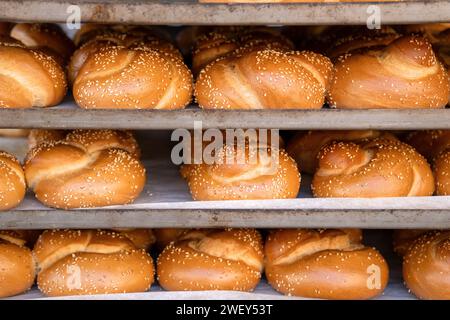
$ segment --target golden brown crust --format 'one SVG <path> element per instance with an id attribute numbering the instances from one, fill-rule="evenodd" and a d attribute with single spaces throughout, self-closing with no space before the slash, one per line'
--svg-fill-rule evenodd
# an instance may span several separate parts
<path id="1" fill-rule="evenodd" d="M 167 245 L 176 240 L 185 233 L 189 231 L 189 229 L 183 228 L 158 228 L 160 229 L 155 229 L 153 230 L 156 240 L 156 245 L 158 249 L 158 250 L 162 251 Z"/>
<path id="2" fill-rule="evenodd" d="M 328 58 L 312 52 L 302 51 L 287 52 L 281 50 L 244 48 L 228 56 L 215 61 L 202 70 L 195 85 L 195 95 L 200 107 L 207 109 L 314 109 L 321 108 L 324 102 L 326 93 L 333 74 L 333 67 L 331 62 Z"/>
<path id="3" fill-rule="evenodd" d="M 34 245 L 37 239 L 41 233 L 41 231 L 37 230 L 0 230 L 0 240 L 2 240 L 20 246 L 26 246 L 32 248 Z"/>
<path id="4" fill-rule="evenodd" d="M 155 235 L 152 229 L 123 229 L 115 228 L 114 231 L 120 232 L 120 234 L 124 236 L 133 242 L 134 245 L 139 249 L 149 250 L 154 243 L 155 243 L 156 239 Z"/>
<path id="5" fill-rule="evenodd" d="M 446 300 L 450 299 L 450 231 L 431 231 L 421 236 L 413 242 L 403 259 L 403 277 L 408 288 L 418 297 L 422 299 L 441 299 Z"/>
<path id="6" fill-rule="evenodd" d="M 358 238 L 354 238 L 344 230 L 285 229 L 270 233 L 265 245 L 266 267 L 266 276 L 269 282 L 276 290 L 285 294 L 313 298 L 338 299 L 366 299 L 374 297 L 382 293 L 387 284 L 389 272 L 386 261 L 376 249 L 363 246 Z"/>
<path id="7" fill-rule="evenodd" d="M 76 130 L 69 133 L 65 139 L 52 143 L 42 143 L 28 153 L 24 168 L 28 186 L 34 191 L 37 198 L 47 206 L 66 209 L 77 208 L 95 207 L 130 203 L 135 200 L 143 189 L 146 179 L 145 168 L 138 158 L 139 150 L 135 139 L 130 132 L 107 130 Z"/>
<path id="8" fill-rule="evenodd" d="M 317 170 L 312 181 L 312 189 L 315 197 L 391 197 L 414 196 L 431 196 L 434 191 L 434 180 L 430 166 L 425 159 L 410 146 L 398 141 L 382 139 L 375 139 L 368 142 L 360 144 L 349 142 L 334 142 L 321 149 L 318 156 L 319 161 Z"/>
<path id="9" fill-rule="evenodd" d="M 442 196 L 450 195 L 450 149 L 447 149 L 438 156 L 435 161 L 433 165 L 435 178 L 436 182 L 436 194 Z"/>
<path id="10" fill-rule="evenodd" d="M 15 108 L 48 107 L 58 104 L 64 97 L 67 89 L 67 85 L 64 71 L 60 64 L 50 55 L 40 50 L 29 49 L 12 41 L 2 39 L 4 40 L 0 41 L 0 107 L 5 108 Z"/>
<path id="11" fill-rule="evenodd" d="M 396 139 L 393 135 L 381 131 L 373 130 L 329 130 L 325 131 L 317 130 L 312 131 L 298 132 L 289 142 L 286 149 L 289 155 L 294 158 L 302 172 L 306 172 L 312 174 L 315 172 L 317 165 L 317 156 L 321 148 L 332 141 L 361 141 L 376 138 L 383 136 L 385 138 Z"/>
<path id="12" fill-rule="evenodd" d="M 295 162 L 283 149 L 279 150 L 264 148 L 255 149 L 247 147 L 243 149 L 236 146 L 224 145 L 215 158 L 215 164 L 206 163 L 186 165 L 182 166 L 181 174 L 187 181 L 194 200 L 226 200 L 279 199 L 293 198 L 297 197 L 300 185 L 300 175 Z M 227 159 L 233 160 L 226 164 Z M 267 151 L 265 155 L 262 151 Z"/>
<path id="13" fill-rule="evenodd" d="M 20 163 L 15 157 L 8 153 L 0 151 L 0 211 L 5 210 L 11 209 L 15 207 L 20 204 L 23 199 L 25 195 L 26 188 L 24 172 Z"/>
<path id="14" fill-rule="evenodd" d="M 66 61 L 70 58 L 75 48 L 73 42 L 69 39 L 58 25 L 43 23 L 18 23 L 12 28 L 10 36 L 22 42 L 22 43 L 28 47 L 41 48 L 46 48 L 50 49 L 62 57 Z"/>
<path id="15" fill-rule="evenodd" d="M 15 137 L 27 137 L 30 131 L 29 129 L 0 129 L 0 136 Z"/>
<path id="16" fill-rule="evenodd" d="M 346 54 L 339 57 L 335 66 L 336 70 L 334 79 L 332 83 L 328 100 L 330 105 L 337 108 L 348 108 L 352 109 L 369 108 L 443 108 L 447 104 L 449 88 L 448 75 L 442 64 L 438 61 L 429 43 L 426 39 L 415 36 L 405 36 L 396 40 L 381 50 L 370 50 L 366 52 L 357 54 Z"/>
<path id="17" fill-rule="evenodd" d="M 65 130 L 43 129 L 32 129 L 28 136 L 28 150 L 32 149 L 43 143 L 55 143 L 61 140 L 65 139 L 69 131 Z"/>
<path id="18" fill-rule="evenodd" d="M 416 238 L 428 231 L 425 229 L 402 229 L 400 230 L 395 230 L 393 234 L 393 248 L 394 252 L 398 254 L 400 256 L 404 256 L 411 245 L 414 241 Z"/>
<path id="19" fill-rule="evenodd" d="M 51 296 L 137 292 L 143 292 L 148 290 L 153 282 L 154 276 L 154 268 L 152 259 L 144 250 L 136 248 L 130 240 L 119 234 L 111 231 L 93 230 L 55 230 L 44 232 L 38 240 L 33 252 L 38 264 L 39 270 L 37 283 L 40 290 L 47 296 Z"/>
<path id="20" fill-rule="evenodd" d="M 158 257 L 157 270 L 159 284 L 166 290 L 227 290 L 250 291 L 254 289 L 260 280 L 263 266 L 262 238 L 258 231 L 251 229 L 226 229 L 224 230 L 196 230 L 184 234 L 182 238 L 169 244 Z"/>
<path id="21" fill-rule="evenodd" d="M 16 295 L 24 292 L 30 289 L 34 282 L 36 271 L 35 264 L 32 255 L 31 250 L 23 246 L 6 241 L 0 237 L 0 298 Z"/>

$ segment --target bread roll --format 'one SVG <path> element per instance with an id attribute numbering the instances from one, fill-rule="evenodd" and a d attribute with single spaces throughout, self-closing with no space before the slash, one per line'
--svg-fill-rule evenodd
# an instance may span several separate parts
<path id="1" fill-rule="evenodd" d="M 434 23 L 416 24 L 412 24 L 405 26 L 405 33 L 412 33 L 416 34 L 419 33 L 426 37 L 432 44 L 439 42 L 439 37 L 441 33 L 446 31 L 446 30 L 450 29 L 450 23 L 446 22 L 448 23 Z"/>
<path id="2" fill-rule="evenodd" d="M 410 146 L 398 141 L 382 139 L 375 139 L 368 142 L 358 144 L 350 142 L 334 142 L 321 149 L 318 156 L 318 168 L 313 178 L 312 189 L 314 197 L 358 197 L 363 198 L 386 197 L 421 196 L 431 196 L 434 191 L 434 180 L 430 166 L 425 159 Z"/>
<path id="3" fill-rule="evenodd" d="M 58 104 L 64 97 L 67 89 L 67 85 L 64 71 L 60 64 L 50 55 L 39 50 L 29 49 L 22 45 L 10 39 L 0 39 L 0 107 L 5 108 L 15 108 L 48 107 Z"/>
<path id="4" fill-rule="evenodd" d="M 47 296 L 83 295 L 138 292 L 143 292 L 149 289 L 154 279 L 154 268 L 152 259 L 143 249 L 137 249 L 129 239 L 115 232 L 98 230 L 47 230 L 39 238 L 33 251 L 39 270 L 37 281 L 39 289 Z"/>
<path id="5" fill-rule="evenodd" d="M 20 246 L 26 246 L 32 248 L 34 245 L 41 232 L 40 230 L 0 230 L 0 239 L 17 245 Z"/>
<path id="6" fill-rule="evenodd" d="M 411 245 L 414 241 L 416 238 L 428 231 L 425 229 L 402 229 L 400 230 L 395 230 L 393 234 L 393 248 L 394 252 L 398 254 L 400 256 L 404 256 Z"/>
<path id="7" fill-rule="evenodd" d="M 283 294 L 312 298 L 335 299 L 369 299 L 382 293 L 387 284 L 389 276 L 388 266 L 384 258 L 376 249 L 363 246 L 358 238 L 353 237 L 344 230 L 328 230 L 287 229 L 270 232 L 265 245 L 266 269 L 266 276 L 270 285 Z"/>
<path id="8" fill-rule="evenodd" d="M 135 140 L 131 133 L 122 131 L 102 130 L 76 130 L 69 133 L 65 139 L 56 142 L 40 144 L 29 152 L 25 164 L 25 174 L 28 186 L 34 191 L 37 199 L 47 206 L 64 209 L 96 207 L 131 203 L 137 198 L 143 189 L 146 179 L 145 168 L 138 158 L 139 154 L 139 149 Z"/>
<path id="9" fill-rule="evenodd" d="M 430 43 L 426 39 L 415 36 L 405 36 L 394 41 L 382 49 L 340 56 L 335 66 L 336 70 L 334 79 L 332 83 L 328 100 L 330 105 L 337 108 L 361 109 L 380 108 L 444 108 L 448 101 L 449 83 L 446 71 L 441 63 L 437 60 Z"/>
<path id="10" fill-rule="evenodd" d="M 187 180 L 193 199 L 202 201 L 211 200 L 237 200 L 276 199 L 296 198 L 300 185 L 300 175 L 295 162 L 283 149 L 259 148 L 250 148 L 247 143 L 244 149 L 237 146 L 224 145 L 215 156 L 213 164 L 202 163 L 182 166 L 181 171 L 182 176 Z"/>
<path id="11" fill-rule="evenodd" d="M 318 130 L 314 131 L 305 131 L 297 133 L 289 142 L 286 149 L 289 155 L 294 158 L 298 165 L 300 170 L 307 173 L 314 174 L 317 166 L 317 156 L 322 147 L 333 141 L 362 141 L 381 137 L 393 139 L 397 139 L 394 136 L 384 132 L 375 130 L 333 130 L 323 131 Z"/>
<path id="12" fill-rule="evenodd" d="M 17 295 L 30 289 L 36 276 L 36 269 L 31 250 L 24 246 L 26 240 L 22 239 L 18 233 L 0 231 L 0 298 L 2 298 Z"/>
<path id="13" fill-rule="evenodd" d="M 27 137 L 30 131 L 29 129 L 0 129 L 0 136 L 13 137 Z"/>
<path id="14" fill-rule="evenodd" d="M 156 239 L 152 229 L 122 229 L 116 228 L 112 230 L 119 232 L 122 236 L 124 236 L 133 242 L 134 245 L 139 249 L 149 250 L 151 246 L 155 243 Z"/>
<path id="15" fill-rule="evenodd" d="M 410 134 L 405 140 L 414 147 L 433 164 L 433 167 L 436 185 L 436 195 L 450 195 L 450 130 L 427 130 L 425 131 L 416 131 Z"/>
<path id="16" fill-rule="evenodd" d="M 32 129 L 28 136 L 28 149 L 30 150 L 41 144 L 46 143 L 55 143 L 66 138 L 66 137 L 69 132 L 68 130 L 41 129 Z"/>
<path id="17" fill-rule="evenodd" d="M 13 208 L 19 205 L 25 196 L 26 188 L 25 178 L 24 173 L 22 167 L 20 163 L 15 157 L 8 153 L 0 150 L 0 211 L 8 210 Z"/>
<path id="18" fill-rule="evenodd" d="M 159 256 L 157 262 L 157 273 L 159 284 L 166 290 L 182 291 L 189 290 L 193 291 L 200 290 L 223 290 L 252 291 L 257 285 L 260 280 L 263 269 L 263 248 L 261 235 L 255 229 L 227 229 L 223 230 L 198 230 L 186 233 L 175 242 L 170 243 Z"/>
<path id="19" fill-rule="evenodd" d="M 66 61 L 70 58 L 75 48 L 73 42 L 68 38 L 60 27 L 56 24 L 38 23 L 17 23 L 12 29 L 10 35 L 21 42 L 28 47 L 46 48 L 50 49 L 62 57 Z"/>
<path id="20" fill-rule="evenodd" d="M 403 259 L 403 276 L 406 285 L 418 298 L 425 299 L 436 299 L 449 300 L 450 298 L 450 231 L 431 231 L 421 236 L 412 243 Z"/>
<path id="21" fill-rule="evenodd" d="M 166 246 L 175 241 L 181 236 L 185 233 L 189 231 L 191 229 L 181 228 L 161 228 L 157 229 L 153 229 L 156 240 L 156 245 L 158 249 L 158 250 L 162 251 Z"/>
<path id="22" fill-rule="evenodd" d="M 95 39 L 88 42 L 75 53 L 69 69 L 71 78 L 75 78 L 73 87 L 74 99 L 81 108 L 116 108 L 139 109 L 181 109 L 190 103 L 192 94 L 192 75 L 190 71 L 181 59 L 179 52 L 171 45 L 155 38 L 143 39 L 139 37 L 129 43 L 126 34 L 124 40 L 118 40 L 117 36 Z"/>
<path id="23" fill-rule="evenodd" d="M 261 50 L 268 49 L 293 50 L 294 46 L 291 41 L 282 35 L 273 31 L 272 28 L 250 28 L 249 30 L 237 28 L 238 29 L 229 29 L 225 32 L 221 32 L 213 31 L 204 35 L 199 37 L 193 52 L 192 63 L 192 67 L 194 75 L 198 75 L 198 73 L 210 63 L 235 51 L 240 48 L 260 48 Z"/>
<path id="24" fill-rule="evenodd" d="M 241 54 L 239 50 L 234 54 L 215 61 L 202 70 L 195 85 L 195 95 L 200 107 L 207 109 L 316 109 L 321 108 L 324 102 L 326 93 L 333 74 L 333 67 L 329 59 L 321 55 L 311 52 L 288 52 L 277 50 L 248 50 L 244 48 Z"/>

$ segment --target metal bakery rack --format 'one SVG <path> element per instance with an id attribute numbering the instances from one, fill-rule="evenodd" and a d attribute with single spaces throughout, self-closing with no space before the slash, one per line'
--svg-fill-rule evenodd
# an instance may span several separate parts
<path id="1" fill-rule="evenodd" d="M 114 207 L 67 211 L 49 209 L 39 204 L 30 193 L 19 208 L 0 214 L 0 228 L 8 229 L 147 227 L 254 227 L 263 228 L 286 227 L 357 227 L 369 229 L 414 228 L 450 228 L 450 197 L 387 198 L 383 199 L 314 199 L 305 187 L 297 199 L 256 201 L 196 202 L 191 200 L 186 185 L 179 176 L 177 167 L 170 163 L 170 129 L 194 127 L 194 121 L 202 121 L 203 128 L 241 128 L 318 129 L 382 129 L 387 130 L 450 129 L 450 110 L 334 110 L 330 109 L 312 110 L 264 110 L 240 111 L 202 110 L 195 106 L 176 111 L 146 110 L 84 110 L 77 107 L 72 99 L 68 99 L 55 108 L 19 110 L 0 109 L 0 128 L 113 128 L 147 130 L 139 133 L 142 149 L 148 151 L 144 158 L 149 172 L 148 185 L 140 198 L 132 205 Z M 383 24 L 399 24 L 441 22 L 450 22 L 450 0 L 435 0 L 356 3 L 208 4 L 192 0 L 105 0 L 38 1 L 24 0 L 1 0 L 0 5 L 0 21 L 35 21 L 64 23 L 73 11 L 70 6 L 77 5 L 81 14 L 81 22 L 116 23 L 166 25 L 235 25 L 239 24 L 284 25 L 365 24 L 370 14 L 369 5 L 376 5 L 380 11 Z M 401 284 L 398 267 L 392 274 L 394 279 L 382 298 L 410 297 Z M 264 282 L 255 294 L 228 293 L 231 299 L 248 298 L 263 299 L 266 293 L 273 299 L 273 293 Z M 25 145 L 13 145 L 9 139 L 5 138 L 0 141 L 2 147 L 20 154 L 25 149 Z M 189 297 L 204 299 L 212 296 L 192 292 Z M 155 292 L 152 300 L 170 293 Z M 37 298 L 37 293 L 31 292 L 26 297 Z M 307 185 L 308 177 L 303 177 L 302 186 Z M 134 298 L 146 298 L 136 294 Z M 229 297 L 223 292 L 221 297 Z"/>

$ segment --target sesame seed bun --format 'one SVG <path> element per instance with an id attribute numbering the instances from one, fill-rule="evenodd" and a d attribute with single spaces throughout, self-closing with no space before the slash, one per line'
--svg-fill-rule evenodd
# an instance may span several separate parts
<path id="1" fill-rule="evenodd" d="M 161 251 L 168 245 L 172 242 L 176 240 L 185 233 L 189 231 L 189 229 L 183 228 L 159 228 L 153 230 L 156 240 L 156 244 L 157 248 Z"/>
<path id="2" fill-rule="evenodd" d="M 348 233 L 344 230 L 285 229 L 274 231 L 268 235 L 265 246 L 266 268 L 266 276 L 270 285 L 283 294 L 313 298 L 334 299 L 369 299 L 382 293 L 388 282 L 389 273 L 386 261 L 376 249 L 363 246 L 360 242 L 360 237 L 354 237 L 353 232 Z M 372 269 L 378 273 L 379 278 L 372 287 L 368 285 Z"/>
<path id="3" fill-rule="evenodd" d="M 81 295 L 138 292 L 146 292 L 154 281 L 154 268 L 152 259 L 144 250 L 136 248 L 130 240 L 116 232 L 97 230 L 47 230 L 40 236 L 34 248 L 33 253 L 38 264 L 39 270 L 37 281 L 39 289 L 47 296 Z"/>
<path id="4" fill-rule="evenodd" d="M 425 229 L 401 229 L 399 230 L 395 230 L 393 233 L 393 248 L 394 252 L 398 254 L 400 256 L 404 256 L 411 245 L 414 241 L 416 239 L 423 234 L 427 232 L 427 230 Z"/>
<path id="5" fill-rule="evenodd" d="M 422 299 L 450 299 L 450 231 L 432 231 L 424 234 L 415 240 L 406 253 L 403 260 L 403 276 L 406 286 L 418 297 Z"/>
<path id="6" fill-rule="evenodd" d="M 331 86 L 329 97 L 329 104 L 337 108 L 359 109 L 380 108 L 444 108 L 448 101 L 449 91 L 448 75 L 442 64 L 437 59 L 429 42 L 424 38 L 416 36 L 405 36 L 399 38 L 380 50 L 371 50 L 360 53 L 350 53 L 340 56 L 335 65 L 336 70 L 334 79 Z"/>
<path id="7" fill-rule="evenodd" d="M 176 241 L 168 245 L 158 257 L 157 266 L 158 283 L 166 290 L 182 291 L 189 290 L 225 290 L 252 291 L 260 281 L 263 265 L 262 238 L 258 231 L 251 229 L 237 229 L 211 230 L 196 230 L 186 233 Z"/>
<path id="8" fill-rule="evenodd" d="M 399 141 L 382 139 L 374 139 L 367 142 L 359 144 L 351 142 L 333 142 L 320 150 L 318 157 L 318 168 L 313 178 L 312 189 L 314 197 L 360 197 L 365 198 L 382 197 L 431 196 L 434 191 L 434 178 L 430 167 L 426 160 L 410 146 Z"/>
<path id="9" fill-rule="evenodd" d="M 25 195 L 26 188 L 24 172 L 20 163 L 15 157 L 6 152 L 0 151 L 0 210 L 6 210 L 11 209 L 15 207 L 20 204 L 23 199 Z"/>
<path id="10" fill-rule="evenodd" d="M 138 145 L 131 133 L 122 131 L 104 130 L 76 130 L 69 133 L 64 139 L 59 141 L 39 144 L 28 153 L 25 164 L 25 175 L 28 185 L 35 193 L 37 199 L 47 206 L 65 209 L 95 207 L 124 204 L 130 203 L 136 199 L 143 189 L 146 179 L 145 168 L 138 158 L 140 153 Z"/>

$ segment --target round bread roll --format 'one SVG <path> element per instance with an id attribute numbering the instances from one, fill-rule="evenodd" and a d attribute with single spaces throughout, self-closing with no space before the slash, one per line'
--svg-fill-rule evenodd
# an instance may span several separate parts
<path id="1" fill-rule="evenodd" d="M 424 131 L 416 131 L 410 134 L 405 140 L 414 147 L 432 163 L 436 185 L 436 195 L 450 195 L 450 130 L 428 130 Z"/>
<path id="2" fill-rule="evenodd" d="M 74 99 L 80 107 L 85 108 L 168 109 L 181 109 L 190 103 L 192 94 L 192 75 L 190 71 L 180 58 L 180 56 L 172 53 L 173 47 L 168 48 L 164 44 L 158 45 L 145 42 L 137 42 L 128 47 L 120 45 L 109 45 L 97 47 L 95 38 L 93 47 L 88 43 L 78 50 L 84 50 L 82 55 L 76 54 L 72 60 L 71 65 L 76 64 L 71 70 L 71 77 L 76 76 L 73 87 Z M 81 63 L 81 67 L 78 72 L 76 70 Z"/>
<path id="3" fill-rule="evenodd" d="M 112 230 L 119 232 L 124 236 L 133 242 L 134 245 L 139 249 L 149 250 L 151 246 L 155 243 L 156 239 L 152 229 L 122 229 L 116 228 Z"/>
<path id="4" fill-rule="evenodd" d="M 158 250 L 162 251 L 166 246 L 175 241 L 181 236 L 185 233 L 189 231 L 191 229 L 181 228 L 158 228 L 160 229 L 155 229 L 153 230 L 156 240 L 156 245 L 158 249 Z"/>
<path id="5" fill-rule="evenodd" d="M 96 230 L 47 230 L 39 238 L 33 251 L 39 270 L 37 281 L 38 286 L 42 293 L 48 296 L 84 295 L 139 292 L 146 292 L 154 281 L 154 268 L 152 258 L 142 249 L 137 249 L 130 240 L 120 234 L 110 231 Z"/>
<path id="6" fill-rule="evenodd" d="M 415 240 L 406 253 L 403 260 L 403 276 L 406 285 L 419 299 L 431 299 L 435 300 L 439 299 L 446 300 L 450 300 L 450 231 L 432 231 L 426 233 Z"/>
<path id="7" fill-rule="evenodd" d="M 313 178 L 312 189 L 314 197 L 356 197 L 363 198 L 386 197 L 421 196 L 431 196 L 434 191 L 434 178 L 430 167 L 426 160 L 410 146 L 398 141 L 382 139 L 375 139 L 364 143 L 358 144 L 350 142 L 334 142 L 321 149 L 318 156 L 318 168 Z"/>
<path id="8" fill-rule="evenodd" d="M 447 73 L 443 66 L 437 59 L 430 44 L 426 39 L 415 36 L 405 36 L 394 41 L 382 49 L 355 54 L 346 54 L 339 57 L 335 67 L 335 76 L 331 86 L 330 93 L 328 98 L 330 106 L 338 108 L 363 109 L 376 108 L 444 108 L 448 101 L 449 83 Z"/>
<path id="9" fill-rule="evenodd" d="M 417 24 L 413 24 L 405 26 L 405 33 L 413 33 L 415 34 L 420 33 L 428 39 L 432 44 L 439 42 L 439 37 L 441 33 L 449 29 L 450 29 L 450 23 L 446 22 L 448 23 L 435 23 Z"/>
<path id="10" fill-rule="evenodd" d="M 17 108 L 48 107 L 58 104 L 64 97 L 67 89 L 67 85 L 64 71 L 60 64 L 51 56 L 40 50 L 29 49 L 13 40 L 2 38 L 0 41 L 0 108 Z"/>
<path id="11" fill-rule="evenodd" d="M 300 175 L 295 162 L 283 149 L 259 148 L 250 148 L 247 143 L 244 149 L 236 146 L 225 145 L 215 154 L 214 163 L 210 164 L 205 163 L 199 164 L 183 165 L 181 169 L 182 176 L 187 180 L 193 199 L 202 201 L 211 200 L 238 200 L 277 199 L 296 198 L 300 187 Z"/>
<path id="12" fill-rule="evenodd" d="M 146 179 L 145 168 L 139 160 L 139 148 L 132 134 L 124 131 L 100 130 L 76 130 L 69 133 L 65 139 L 51 143 L 42 143 L 30 151 L 25 162 L 25 175 L 28 185 L 35 193 L 37 199 L 47 206 L 64 209 L 96 207 L 131 203 L 137 198 L 143 189 Z"/>
<path id="13" fill-rule="evenodd" d="M 289 142 L 286 149 L 289 155 L 294 158 L 302 172 L 314 174 L 317 166 L 317 156 L 322 147 L 333 141 L 362 141 L 381 137 L 385 138 L 396 139 L 393 135 L 381 131 L 373 130 L 329 130 L 327 131 L 316 130 L 312 131 L 305 131 L 297 133 Z"/>
<path id="14" fill-rule="evenodd" d="M 333 72 L 333 66 L 330 60 L 324 56 L 311 52 L 288 52 L 280 50 L 255 50 L 243 48 L 241 52 L 238 50 L 233 54 L 215 61 L 202 70 L 195 85 L 195 95 L 200 107 L 207 109 L 317 109 L 323 106 L 325 99 L 325 95 L 329 87 Z"/>
<path id="15" fill-rule="evenodd" d="M 30 289 L 34 282 L 36 274 L 35 262 L 34 262 L 31 250 L 24 246 L 25 241 L 20 238 L 16 238 L 14 234 L 10 233 L 8 234 L 1 232 L 0 233 L 0 298 L 16 295 L 24 292 Z"/>
<path id="16" fill-rule="evenodd" d="M 269 283 L 276 290 L 284 294 L 311 298 L 334 299 L 369 299 L 382 293 L 387 284 L 389 276 L 388 266 L 384 258 L 376 249 L 362 246 L 359 239 L 343 230 L 284 229 L 270 233 L 265 243 L 266 271 L 266 276 Z"/>
<path id="17" fill-rule="evenodd" d="M 10 35 L 21 42 L 28 47 L 48 48 L 50 49 L 59 55 L 66 61 L 70 58 L 75 48 L 73 42 L 68 38 L 60 27 L 56 24 L 38 23 L 17 23 L 12 29 Z"/>
<path id="18" fill-rule="evenodd" d="M 185 234 L 176 241 L 169 244 L 158 257 L 157 264 L 157 275 L 159 283 L 165 290 L 181 291 L 212 290 L 223 290 L 252 291 L 259 283 L 263 269 L 263 249 L 262 238 L 258 231 L 251 229 L 227 229 L 223 230 L 196 230 Z"/>
<path id="19" fill-rule="evenodd" d="M 414 241 L 416 239 L 421 235 L 428 231 L 424 229 L 402 229 L 400 230 L 395 230 L 393 234 L 393 248 L 394 252 L 398 254 L 400 256 L 404 256 L 411 245 Z"/>
<path id="20" fill-rule="evenodd" d="M 0 136 L 13 137 L 27 137 L 30 131 L 29 129 L 0 129 Z"/>
<path id="21" fill-rule="evenodd" d="M 9 210 L 19 205 L 25 196 L 26 186 L 24 172 L 20 163 L 15 157 L 8 153 L 0 150 L 0 211 Z"/>
<path id="22" fill-rule="evenodd" d="M 242 47 L 254 49 L 255 48 L 266 49 L 293 50 L 294 46 L 291 41 L 282 35 L 273 31 L 268 28 L 252 28 L 245 30 L 239 29 L 229 29 L 224 32 L 220 32 L 214 31 L 199 37 L 193 52 L 192 61 L 192 67 L 194 75 L 198 75 L 198 73 L 210 63 L 233 52 Z"/>

